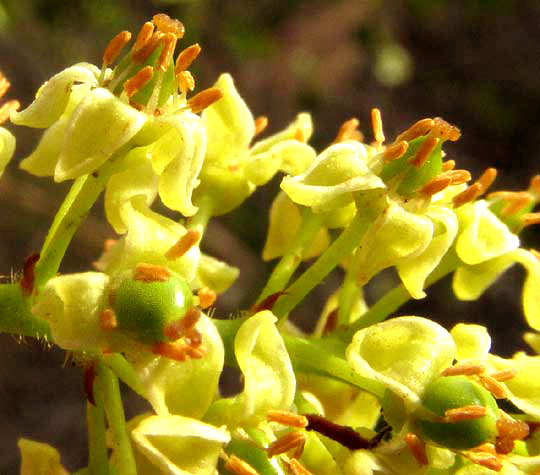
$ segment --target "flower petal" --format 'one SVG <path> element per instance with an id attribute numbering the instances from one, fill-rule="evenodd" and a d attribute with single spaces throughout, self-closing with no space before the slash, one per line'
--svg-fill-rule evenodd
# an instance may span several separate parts
<path id="1" fill-rule="evenodd" d="M 74 178 L 91 172 L 100 166 L 120 147 L 125 144 L 139 131 L 146 121 L 146 116 L 132 107 L 126 104 L 104 88 L 96 88 L 84 97 L 72 114 L 66 132 L 66 138 L 55 171 L 55 181 L 62 181 Z"/>
<path id="2" fill-rule="evenodd" d="M 470 359 L 483 359 L 488 353 L 491 346 L 491 339 L 485 327 L 480 325 L 459 323 L 452 328 L 451 332 L 450 332 L 455 342 L 457 351 L 456 358 L 459 361 Z"/>
<path id="3" fill-rule="evenodd" d="M 0 126 L 0 177 L 3 175 L 5 168 L 11 159 L 13 155 L 15 148 L 15 137 L 6 129 Z"/>
<path id="4" fill-rule="evenodd" d="M 355 372 L 363 376 L 379 381 L 404 400 L 407 407 L 412 410 L 418 406 L 424 390 L 428 383 L 444 369 L 452 364 L 456 351 L 454 342 L 450 334 L 441 326 L 430 320 L 413 316 L 406 316 L 388 320 L 358 331 L 346 351 L 347 360 Z"/>
<path id="5" fill-rule="evenodd" d="M 65 110 L 68 104 L 72 90 L 72 86 L 74 82 L 80 82 L 89 84 L 93 86 L 97 86 L 97 75 L 95 66 L 82 63 L 68 68 L 55 75 L 40 88 L 34 101 L 25 110 L 18 112 L 13 112 L 11 116 L 11 120 L 14 124 L 37 128 L 46 128 L 53 124 L 62 114 Z"/>
<path id="6" fill-rule="evenodd" d="M 138 450 L 155 466 L 164 474 L 171 475 L 213 475 L 216 471 L 217 462 L 219 453 L 224 445 L 230 441 L 230 435 L 226 430 L 215 427 L 196 420 L 180 416 L 151 416 L 143 419 L 132 432 L 132 437 Z"/>
<path id="7" fill-rule="evenodd" d="M 20 475 L 69 475 L 68 471 L 63 467 L 60 461 L 60 455 L 57 449 L 47 444 L 34 441 L 22 438 L 18 442 L 18 446 L 21 453 L 21 464 Z"/>

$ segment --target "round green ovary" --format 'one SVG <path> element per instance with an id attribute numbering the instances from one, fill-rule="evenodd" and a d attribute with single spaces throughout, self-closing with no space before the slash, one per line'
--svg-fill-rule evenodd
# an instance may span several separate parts
<path id="1" fill-rule="evenodd" d="M 180 319 L 193 304 L 193 299 L 191 291 L 184 279 L 178 276 L 172 276 L 165 282 L 150 282 L 138 281 L 128 277 L 122 281 L 116 291 L 113 306 L 118 323 L 118 329 L 129 333 L 133 338 L 145 343 L 151 343 L 167 341 L 164 331 L 165 326 L 172 321 Z"/>
<path id="2" fill-rule="evenodd" d="M 439 377 L 427 386 L 423 400 L 423 405 L 438 415 L 444 416 L 445 411 L 470 405 L 480 405 L 486 408 L 487 413 L 484 417 L 452 423 L 434 422 L 419 420 L 422 432 L 425 437 L 442 446 L 453 449 L 469 449 L 488 442 L 493 442 L 497 434 L 496 423 L 498 412 L 498 407 L 492 395 L 478 384 L 463 376 Z"/>

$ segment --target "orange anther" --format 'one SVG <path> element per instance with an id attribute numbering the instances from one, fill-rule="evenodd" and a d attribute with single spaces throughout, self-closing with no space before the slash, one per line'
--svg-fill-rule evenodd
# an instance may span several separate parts
<path id="1" fill-rule="evenodd" d="M 389 146 L 387 146 L 383 153 L 383 159 L 386 163 L 400 158 L 404 155 L 407 150 L 409 146 L 408 142 L 404 141 L 400 141 Z"/>
<path id="2" fill-rule="evenodd" d="M 291 458 L 287 464 L 287 466 L 291 474 L 292 475 L 314 475 L 310 471 L 295 458 Z"/>
<path id="3" fill-rule="evenodd" d="M 264 116 L 260 116 L 255 119 L 255 129 L 254 136 L 256 136 L 263 132 L 267 127 L 269 122 L 268 117 Z"/>
<path id="4" fill-rule="evenodd" d="M 458 365 L 449 367 L 444 370 L 441 374 L 443 376 L 466 375 L 475 375 L 482 374 L 485 370 L 484 366 L 480 365 L 468 364 L 464 364 L 462 365 Z"/>
<path id="5" fill-rule="evenodd" d="M 288 411 L 276 410 L 269 410 L 267 413 L 267 420 L 270 422 L 276 422 L 290 427 L 303 428 L 307 427 L 308 421 L 305 416 Z"/>
<path id="6" fill-rule="evenodd" d="M 497 175 L 497 169 L 493 168 L 487 168 L 481 176 L 475 181 L 481 186 L 480 190 L 480 194 L 485 193 L 495 180 Z"/>
<path id="7" fill-rule="evenodd" d="M 453 423 L 468 420 L 478 419 L 483 417 L 487 414 L 487 410 L 484 406 L 478 405 L 469 405 L 458 408 L 450 409 L 445 411 L 445 422 Z"/>
<path id="8" fill-rule="evenodd" d="M 461 135 L 461 131 L 455 126 L 450 124 L 443 119 L 439 117 L 433 119 L 434 125 L 433 123 L 432 133 L 438 136 L 443 140 L 457 141 Z"/>
<path id="9" fill-rule="evenodd" d="M 456 164 L 457 163 L 453 160 L 448 160 L 442 164 L 442 171 L 445 172 L 452 170 L 453 170 Z"/>
<path id="10" fill-rule="evenodd" d="M 199 359 L 203 357 L 206 353 L 203 347 L 198 348 L 194 348 L 181 341 L 175 342 L 162 342 L 156 343 L 151 346 L 151 351 L 155 354 L 169 358 L 181 362 L 187 360 L 188 358 Z"/>
<path id="11" fill-rule="evenodd" d="M 249 464 L 235 455 L 231 455 L 231 456 L 227 458 L 226 465 L 227 470 L 232 472 L 237 475 L 260 475 L 258 471 Z"/>
<path id="12" fill-rule="evenodd" d="M 274 441 L 268 446 L 267 451 L 268 457 L 273 457 L 273 456 L 288 452 L 290 450 L 301 447 L 305 444 L 306 436 L 304 432 L 300 431 L 292 431 Z"/>
<path id="13" fill-rule="evenodd" d="M 375 141 L 378 149 L 380 149 L 382 144 L 385 140 L 383 131 L 381 113 L 378 108 L 373 108 L 371 111 L 371 116 L 373 132 Z"/>
<path id="14" fill-rule="evenodd" d="M 211 87 L 200 92 L 188 100 L 188 105 L 193 113 L 197 113 L 200 112 L 212 104 L 220 99 L 223 95 L 222 91 L 218 88 L 214 87 Z"/>
<path id="15" fill-rule="evenodd" d="M 107 66 L 113 63 L 116 59 L 121 51 L 130 40 L 131 38 L 131 33 L 128 31 L 122 31 L 115 36 L 109 43 L 104 52 L 103 57 L 103 65 Z"/>
<path id="16" fill-rule="evenodd" d="M 515 440 L 522 440 L 528 437 L 530 430 L 528 425 L 526 422 L 517 420 L 513 418 L 501 410 L 496 424 L 498 436 L 497 435 L 496 446 L 497 453 L 504 454 L 510 453 L 513 449 Z"/>
<path id="17" fill-rule="evenodd" d="M 336 137 L 333 143 L 338 143 L 347 140 L 352 140 L 363 141 L 363 135 L 358 129 L 359 124 L 359 120 L 355 118 L 351 118 L 343 123 L 340 128 Z"/>
<path id="18" fill-rule="evenodd" d="M 152 264 L 142 263 L 138 263 L 134 270 L 133 277 L 134 280 L 145 282 L 154 282 L 167 281 L 171 277 L 172 273 L 168 268 L 161 266 Z"/>
<path id="19" fill-rule="evenodd" d="M 298 128 L 297 128 L 294 134 L 293 139 L 303 143 L 306 143 L 307 139 L 302 129 Z"/>
<path id="20" fill-rule="evenodd" d="M 415 458 L 419 465 L 428 465 L 428 460 L 425 448 L 425 444 L 419 437 L 412 433 L 407 433 L 404 437 L 405 442 L 412 454 Z"/>
<path id="21" fill-rule="evenodd" d="M 0 98 L 3 97 L 9 88 L 10 87 L 10 83 L 3 73 L 1 71 L 0 73 Z"/>
<path id="22" fill-rule="evenodd" d="M 212 306 L 215 302 L 217 298 L 217 293 L 208 287 L 204 287 L 198 290 L 197 294 L 199 298 L 199 305 L 202 309 L 206 309 Z"/>
<path id="23" fill-rule="evenodd" d="M 138 63 L 144 63 L 146 60 L 153 52 L 159 44 L 165 35 L 159 31 L 155 31 L 152 35 L 140 49 L 133 51 L 132 56 L 133 60 Z"/>
<path id="24" fill-rule="evenodd" d="M 103 330 L 112 330 L 118 327 L 118 323 L 115 312 L 111 309 L 105 309 L 100 316 L 100 325 Z"/>
<path id="25" fill-rule="evenodd" d="M 180 258 L 186 254 L 190 249 L 198 243 L 202 235 L 201 231 L 198 229 L 190 229 L 165 253 L 165 257 L 170 260 L 174 260 Z"/>
<path id="26" fill-rule="evenodd" d="M 193 91 L 195 88 L 195 80 L 190 72 L 186 70 L 187 71 L 182 71 L 176 74 L 176 81 L 179 89 L 182 94 L 188 91 Z"/>
<path id="27" fill-rule="evenodd" d="M 528 192 L 518 192 L 514 198 L 501 210 L 501 214 L 505 216 L 510 216 L 520 212 L 530 205 L 534 203 L 534 199 L 532 195 Z"/>
<path id="28" fill-rule="evenodd" d="M 527 213 L 522 216 L 521 217 L 521 222 L 524 227 L 529 226 L 535 224 L 539 224 L 540 222 L 540 212 L 535 212 L 533 213 Z"/>
<path id="29" fill-rule="evenodd" d="M 130 99 L 134 95 L 148 83 L 152 79 L 153 75 L 153 66 L 146 66 L 139 71 L 136 75 L 132 77 L 124 83 L 124 89 Z"/>
<path id="30" fill-rule="evenodd" d="M 446 175 L 442 174 L 433 179 L 427 183 L 420 189 L 420 193 L 428 197 L 429 197 L 443 190 L 449 186 L 452 182 L 452 178 Z"/>
<path id="31" fill-rule="evenodd" d="M 414 139 L 421 136 L 425 135 L 430 132 L 434 125 L 434 120 L 430 118 L 426 118 L 418 121 L 397 137 L 395 141 L 398 142 L 403 140 L 409 142 Z"/>
<path id="32" fill-rule="evenodd" d="M 439 142 L 441 140 L 433 135 L 429 135 L 422 144 L 420 148 L 413 159 L 411 160 L 411 164 L 419 168 L 428 160 L 431 154 Z"/>
<path id="33" fill-rule="evenodd" d="M 503 465 L 496 455 L 493 455 L 489 453 L 481 452 L 471 452 L 469 451 L 463 454 L 468 458 L 474 463 L 495 471 L 500 471 L 503 467 Z"/>
<path id="34" fill-rule="evenodd" d="M 151 22 L 145 22 L 141 28 L 138 34 L 135 42 L 133 46 L 132 51 L 134 54 L 138 52 L 145 47 L 152 37 L 154 30 L 154 24 Z"/>
<path id="35" fill-rule="evenodd" d="M 200 319 L 202 313 L 201 310 L 196 307 L 190 307 L 182 319 L 182 324 L 183 328 L 186 332 L 195 327 L 195 326 Z"/>
<path id="36" fill-rule="evenodd" d="M 491 376 L 487 375 L 479 375 L 480 382 L 487 390 L 491 392 L 493 396 L 497 399 L 502 399 L 506 398 L 507 394 L 505 386 L 500 382 Z"/>
<path id="37" fill-rule="evenodd" d="M 536 175 L 531 178 L 529 185 L 529 191 L 535 194 L 539 194 L 540 192 L 540 175 Z"/>
<path id="38" fill-rule="evenodd" d="M 185 32 L 185 28 L 183 24 L 179 20 L 170 18 L 168 15 L 161 13 L 153 16 L 153 22 L 156 26 L 158 30 L 164 33 L 171 33 L 175 35 L 179 39 L 183 37 Z"/>
<path id="39" fill-rule="evenodd" d="M 177 38 L 173 33 L 166 33 L 163 39 L 163 48 L 157 63 L 158 68 L 162 71 L 165 72 L 168 68 L 171 62 L 174 52 L 176 46 Z"/>
<path id="40" fill-rule="evenodd" d="M 475 199 L 481 194 L 481 185 L 478 183 L 473 183 L 473 184 L 460 193 L 453 197 L 453 205 L 455 209 Z"/>
<path id="41" fill-rule="evenodd" d="M 450 177 L 451 177 L 451 184 L 453 185 L 457 185 L 465 183 L 471 180 L 471 176 L 470 172 L 466 170 L 459 169 L 457 170 L 451 170 L 444 173 Z"/>
<path id="42" fill-rule="evenodd" d="M 201 46 L 197 43 L 186 48 L 180 52 L 178 56 L 176 61 L 175 72 L 177 74 L 188 69 L 193 62 L 197 57 L 201 51 Z"/>
<path id="43" fill-rule="evenodd" d="M 10 116 L 12 112 L 17 110 L 21 107 L 19 101 L 15 100 L 9 100 L 0 107 L 0 124 L 4 123 Z"/>

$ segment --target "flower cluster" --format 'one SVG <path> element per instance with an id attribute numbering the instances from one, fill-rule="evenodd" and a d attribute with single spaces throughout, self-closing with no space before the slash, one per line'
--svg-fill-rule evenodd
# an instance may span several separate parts
<path id="1" fill-rule="evenodd" d="M 55 75 L 40 88 L 33 103 L 18 113 L 16 102 L 6 103 L 0 114 L 17 125 L 46 129 L 36 149 L 19 166 L 34 175 L 75 181 L 53 223 L 40 254 L 27 259 L 21 281 L 0 285 L 0 309 L 11 318 L 0 330 L 44 338 L 71 353 L 84 371 L 89 443 L 87 474 L 262 475 L 356 475 L 395 474 L 432 475 L 535 474 L 540 470 L 540 357 L 519 353 L 507 360 L 490 353 L 491 340 L 486 327 L 462 323 L 448 331 L 433 320 L 418 316 L 394 316 L 407 298 L 426 298 L 428 285 L 453 272 L 453 290 L 459 299 L 476 300 L 510 264 L 521 263 L 528 273 L 523 292 L 524 315 L 531 328 L 540 332 L 540 252 L 520 248 L 519 231 L 540 221 L 534 208 L 540 199 L 540 176 L 533 177 L 527 191 L 486 193 L 496 178 L 496 169 L 488 168 L 476 181 L 447 157 L 442 145 L 459 139 L 460 130 L 438 117 L 418 121 L 386 144 L 379 109 L 372 109 L 374 142 L 366 144 L 355 118 L 343 123 L 334 142 L 318 153 L 308 142 L 314 130 L 309 113 L 300 113 L 284 130 L 258 140 L 269 122 L 266 117 L 254 118 L 228 74 L 221 74 L 214 86 L 192 96 L 196 81 L 188 69 L 202 49 L 196 44 L 184 48 L 174 59 L 176 44 L 185 34 L 182 23 L 160 13 L 143 25 L 129 51 L 120 58 L 132 35 L 122 31 L 107 45 L 101 67 L 81 62 Z M 213 303 L 234 283 L 239 270 L 201 251 L 208 220 L 239 207 L 254 191 L 282 171 L 285 175 L 270 211 L 270 224 L 262 258 L 279 260 L 256 302 L 233 318 L 216 318 Z M 59 274 L 62 258 L 77 227 L 103 191 L 107 219 L 119 238 L 108 241 L 92 272 Z M 343 284 L 329 299 L 310 334 L 287 322 L 290 311 L 334 269 L 343 267 Z M 21 438 L 22 474 L 67 474 L 56 448 Z M 380 270 L 395 267 L 402 284 L 369 308 L 363 298 L 363 288 Z M 126 422 L 117 381 L 121 380 L 150 404 L 150 410 Z M 218 383 L 226 365 L 241 374 L 241 386 L 233 396 L 223 396 Z M 14 150 L 14 136 L 0 128 L 0 163 L 2 171 Z M 153 206 L 156 199 L 179 216 L 175 219 L 158 213 Z M 540 336 L 530 332 L 525 339 L 538 352 Z M 315 258 L 302 274 L 295 275 L 301 261 Z M 7 89 L 7 80 L 0 78 L 0 93 Z"/>

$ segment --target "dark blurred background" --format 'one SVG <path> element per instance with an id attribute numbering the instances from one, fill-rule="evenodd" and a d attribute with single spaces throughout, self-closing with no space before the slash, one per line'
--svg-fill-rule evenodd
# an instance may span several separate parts
<path id="1" fill-rule="evenodd" d="M 0 67 L 13 83 L 7 98 L 18 98 L 26 107 L 40 85 L 54 73 L 75 62 L 88 61 L 100 65 L 102 52 L 111 37 L 124 28 L 136 33 L 141 24 L 159 11 L 180 19 L 188 29 L 182 45 L 199 42 L 204 49 L 193 69 L 199 90 L 212 84 L 220 72 L 229 71 L 254 114 L 270 117 L 269 133 L 281 129 L 301 110 L 311 111 L 315 125 L 314 143 L 320 150 L 334 138 L 341 122 L 352 117 L 358 117 L 366 135 L 370 140 L 369 109 L 381 107 L 386 138 L 390 139 L 420 117 L 440 116 L 463 129 L 460 141 L 446 147 L 447 154 L 476 178 L 486 166 L 495 166 L 500 172 L 496 188 L 526 189 L 530 175 L 540 172 L 540 65 L 540 2 L 509 0 L 405 0 L 386 2 L 371 0 L 214 1 L 198 0 L 91 0 L 79 1 L 47 0 L 1 0 L 0 5 Z M 30 340 L 21 341 L 7 335 L 1 336 L 0 393 L 0 474 L 18 474 L 17 437 L 24 436 L 52 443 L 61 450 L 64 463 L 71 469 L 86 465 L 86 441 L 81 370 L 64 362 L 64 352 Z M 38 250 L 69 184 L 54 185 L 48 180 L 28 176 L 17 169 L 17 162 L 31 151 L 39 135 L 28 129 L 10 127 L 18 137 L 17 154 L 0 183 L 0 198 L 4 210 L 0 224 L 0 272 L 7 276 L 20 269 L 26 256 Z M 240 282 L 222 297 L 217 313 L 223 315 L 250 304 L 262 287 L 270 266 L 259 260 L 267 226 L 266 211 L 280 184 L 277 178 L 238 210 L 212 224 L 205 239 L 206 250 L 242 268 Z M 507 356 L 523 346 L 520 338 L 525 329 L 520 302 L 523 271 L 513 268 L 477 302 L 456 302 L 447 279 L 430 289 L 428 301 L 410 303 L 399 313 L 428 315 L 450 328 L 457 321 L 477 322 L 489 325 L 496 351 Z M 101 252 L 103 240 L 115 236 L 104 219 L 100 202 L 73 242 L 61 271 L 86 271 Z M 297 313 L 307 325 L 320 310 L 326 295 L 339 284 L 339 274 L 335 272 Z M 368 297 L 371 301 L 394 284 L 395 275 L 389 271 L 370 285 Z M 540 246 L 540 234 L 532 228 L 521 235 L 526 247 Z M 128 414 L 141 406 L 139 401 L 129 402 Z"/>

